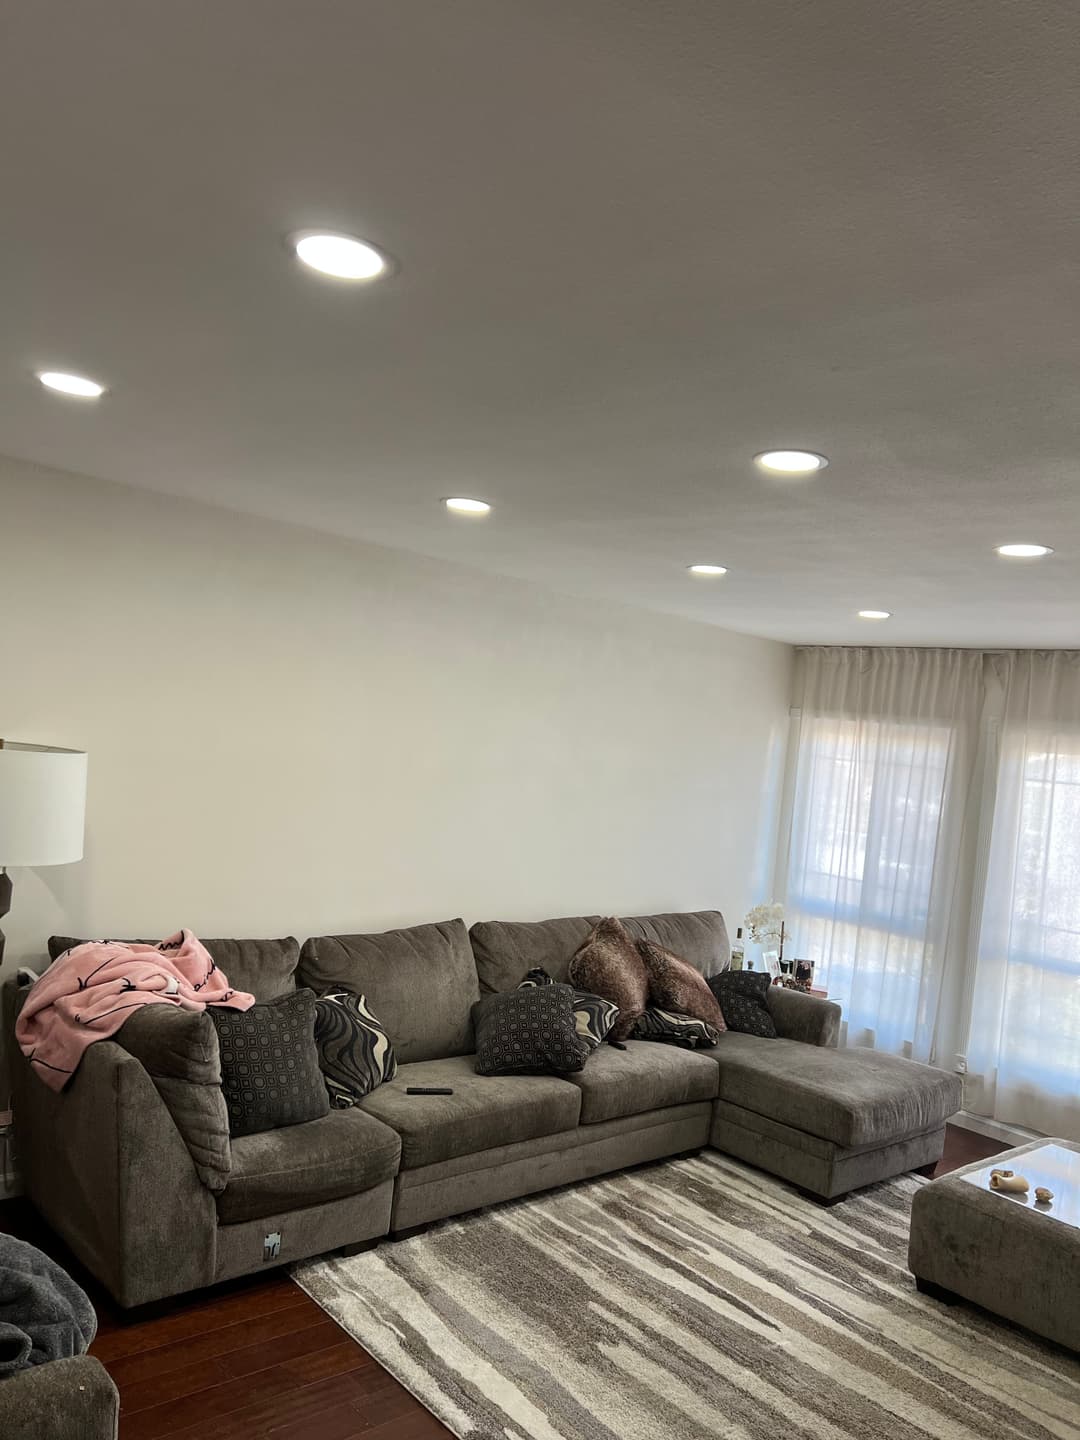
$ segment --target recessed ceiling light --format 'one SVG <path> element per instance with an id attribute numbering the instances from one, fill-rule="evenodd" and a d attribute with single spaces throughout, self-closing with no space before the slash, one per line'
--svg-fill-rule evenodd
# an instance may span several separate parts
<path id="1" fill-rule="evenodd" d="M 727 572 L 727 567 L 713 564 L 694 564 L 687 567 L 690 574 L 698 576 L 713 577 L 725 575 Z"/>
<path id="2" fill-rule="evenodd" d="M 106 387 L 89 378 L 62 372 L 44 371 L 37 374 L 39 381 L 48 388 L 72 396 L 83 398 L 99 398 L 104 392 Z"/>
<path id="3" fill-rule="evenodd" d="M 810 474 L 825 468 L 829 463 L 826 457 L 817 453 L 800 450 L 775 450 L 758 453 L 754 458 L 758 467 L 773 473 L 792 475 Z"/>
<path id="4" fill-rule="evenodd" d="M 477 499 L 462 497 L 452 497 L 444 500 L 445 507 L 450 511 L 456 514 L 478 517 L 490 513 L 492 506 L 488 503 Z"/>
<path id="5" fill-rule="evenodd" d="M 1046 556 L 1053 553 L 1051 548 L 1040 544 L 1028 543 L 1011 543 L 996 547 L 996 553 L 1002 557 L 1011 558 L 1037 558 Z"/>
<path id="6" fill-rule="evenodd" d="M 860 610 L 858 613 L 859 618 L 871 621 L 883 621 L 891 618 L 891 612 L 870 609 L 866 610 Z"/>
<path id="7" fill-rule="evenodd" d="M 374 247 L 358 239 L 346 235 L 308 231 L 293 235 L 291 242 L 297 257 L 308 266 L 322 273 L 338 278 L 353 280 L 370 280 L 387 271 L 388 261 Z"/>

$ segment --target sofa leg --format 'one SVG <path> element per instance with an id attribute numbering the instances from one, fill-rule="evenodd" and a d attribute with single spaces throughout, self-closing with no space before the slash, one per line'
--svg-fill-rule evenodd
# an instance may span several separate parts
<path id="1" fill-rule="evenodd" d="M 826 1197 L 801 1187 L 796 1187 L 797 1193 L 816 1204 L 820 1208 L 831 1208 L 847 1199 L 847 1192 L 836 1196 Z"/>
<path id="2" fill-rule="evenodd" d="M 362 1242 L 358 1242 L 339 1247 L 338 1254 L 343 1258 L 349 1258 L 369 1251 L 377 1245 L 381 1237 L 377 1237 Z"/>
<path id="3" fill-rule="evenodd" d="M 951 1306 L 959 1302 L 959 1297 L 953 1292 L 931 1281 L 915 1276 L 916 1289 L 921 1293 L 946 1305 Z"/>
<path id="4" fill-rule="evenodd" d="M 397 1243 L 409 1239 L 422 1233 L 429 1228 L 427 1224 L 421 1224 L 416 1226 L 390 1232 L 388 1238 L 393 1242 Z"/>

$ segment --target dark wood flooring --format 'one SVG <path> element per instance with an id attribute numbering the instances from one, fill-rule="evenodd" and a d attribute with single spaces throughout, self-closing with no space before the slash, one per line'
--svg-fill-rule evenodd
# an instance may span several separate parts
<path id="1" fill-rule="evenodd" d="M 99 1331 L 91 1350 L 111 1373 L 121 1393 L 121 1440 L 359 1440 L 433 1440 L 450 1433 L 282 1272 L 260 1275 L 162 1304 L 151 1312 L 132 1316 L 120 1310 L 84 1272 L 23 1200 L 0 1202 L 0 1229 L 36 1244 L 70 1269 L 90 1293 L 99 1317 Z M 937 1175 L 999 1152 L 1007 1146 L 951 1125 Z"/>

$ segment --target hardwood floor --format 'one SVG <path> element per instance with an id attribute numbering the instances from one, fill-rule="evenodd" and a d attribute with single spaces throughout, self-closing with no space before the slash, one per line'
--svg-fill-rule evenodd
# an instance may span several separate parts
<path id="1" fill-rule="evenodd" d="M 65 1265 L 89 1291 L 99 1317 L 99 1331 L 91 1350 L 111 1373 L 121 1393 L 121 1440 L 380 1440 L 436 1440 L 451 1433 L 280 1271 L 251 1278 L 156 1306 L 151 1313 L 131 1315 L 117 1308 L 45 1227 L 25 1201 L 0 1202 L 0 1229 L 34 1243 Z M 937 1175 L 1000 1152 L 1006 1145 L 951 1125 Z"/>

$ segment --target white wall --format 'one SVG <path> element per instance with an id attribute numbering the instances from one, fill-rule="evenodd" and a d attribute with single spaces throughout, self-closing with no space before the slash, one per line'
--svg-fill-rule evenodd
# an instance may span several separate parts
<path id="1" fill-rule="evenodd" d="M 625 913 L 718 906 L 734 918 L 765 895 L 788 705 L 791 653 L 788 647 L 625 607 L 585 602 L 385 548 L 362 545 L 111 484 L 0 460 L 0 736 L 88 749 L 91 758 L 86 860 L 70 867 L 16 872 L 6 965 L 36 961 L 49 932 L 159 934 L 186 925 L 205 934 L 297 934 L 382 928 L 450 916 L 524 918 L 595 911 Z"/>

